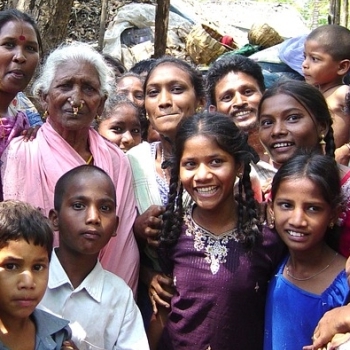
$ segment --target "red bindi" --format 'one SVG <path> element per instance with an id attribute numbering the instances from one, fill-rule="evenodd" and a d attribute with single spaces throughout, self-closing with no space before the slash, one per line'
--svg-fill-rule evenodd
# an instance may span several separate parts
<path id="1" fill-rule="evenodd" d="M 19 38 L 20 41 L 22 41 L 26 40 L 26 37 L 24 35 L 20 35 Z"/>

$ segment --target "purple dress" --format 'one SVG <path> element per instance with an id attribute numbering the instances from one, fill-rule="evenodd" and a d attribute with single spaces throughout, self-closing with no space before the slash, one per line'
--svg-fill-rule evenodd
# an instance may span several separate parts
<path id="1" fill-rule="evenodd" d="M 159 349 L 222 350 L 228 349 L 243 350 L 259 350 L 263 349 L 264 309 L 268 282 L 285 252 L 284 246 L 277 235 L 267 228 L 263 229 L 262 238 L 249 253 L 242 244 L 237 241 L 237 232 L 231 231 L 216 237 L 193 222 L 190 209 L 186 212 L 184 229 L 175 247 L 172 248 L 166 253 L 173 267 L 173 275 L 176 292 L 171 301 L 171 311 L 160 341 Z"/>

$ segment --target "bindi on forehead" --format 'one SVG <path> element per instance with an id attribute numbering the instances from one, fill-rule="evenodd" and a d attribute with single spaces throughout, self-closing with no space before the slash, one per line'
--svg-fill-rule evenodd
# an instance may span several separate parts
<path id="1" fill-rule="evenodd" d="M 22 33 L 19 37 L 20 42 L 21 41 L 25 41 L 26 39 L 26 38 Z"/>

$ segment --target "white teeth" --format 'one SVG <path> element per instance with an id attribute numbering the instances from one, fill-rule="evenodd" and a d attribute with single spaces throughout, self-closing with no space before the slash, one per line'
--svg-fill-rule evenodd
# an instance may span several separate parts
<path id="1" fill-rule="evenodd" d="M 292 145 L 291 143 L 287 142 L 280 142 L 282 143 L 277 143 L 273 145 L 273 148 L 287 147 Z"/>
<path id="2" fill-rule="evenodd" d="M 304 234 L 297 232 L 288 230 L 288 232 L 287 230 L 288 234 L 294 237 L 301 237 L 305 236 Z"/>
<path id="3" fill-rule="evenodd" d="M 211 186 L 207 187 L 199 187 L 201 188 L 197 187 L 196 189 L 197 191 L 198 192 L 202 194 L 210 194 L 215 192 L 216 188 L 216 186 Z"/>
<path id="4" fill-rule="evenodd" d="M 235 117 L 240 117 L 245 116 L 250 114 L 250 111 L 243 111 L 235 113 L 234 114 Z"/>

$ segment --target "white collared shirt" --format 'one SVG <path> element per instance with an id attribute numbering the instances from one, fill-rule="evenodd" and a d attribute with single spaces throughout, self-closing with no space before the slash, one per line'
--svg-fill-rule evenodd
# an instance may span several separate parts
<path id="1" fill-rule="evenodd" d="M 148 350 L 149 347 L 140 312 L 134 300 L 132 291 L 121 278 L 103 269 L 99 262 L 79 286 L 75 290 L 54 251 L 51 258 L 48 286 L 44 297 L 38 307 L 69 320 L 74 325 L 79 324 L 86 334 L 74 334 L 75 327 L 73 327 L 73 339 L 80 350 L 88 349 L 121 350 Z"/>

